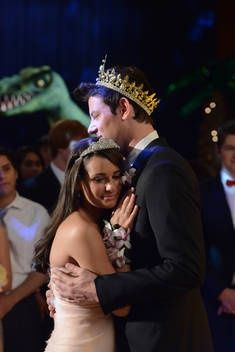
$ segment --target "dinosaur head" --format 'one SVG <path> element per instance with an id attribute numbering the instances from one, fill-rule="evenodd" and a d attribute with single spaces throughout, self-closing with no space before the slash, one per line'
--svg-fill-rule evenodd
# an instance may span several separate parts
<path id="1" fill-rule="evenodd" d="M 20 114 L 24 114 L 36 112 L 42 110 L 51 111 L 55 112 L 60 109 L 60 105 L 68 99 L 69 101 L 69 93 L 65 84 L 60 75 L 55 72 L 48 66 L 43 66 L 39 67 L 30 67 L 22 69 L 19 73 L 9 77 L 6 77 L 0 80 L 0 115 L 9 116 Z"/>

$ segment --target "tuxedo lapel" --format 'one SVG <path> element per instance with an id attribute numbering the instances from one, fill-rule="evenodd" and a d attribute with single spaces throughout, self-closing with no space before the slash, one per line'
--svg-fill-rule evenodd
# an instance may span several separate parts
<path id="1" fill-rule="evenodd" d="M 162 150 L 162 148 L 167 146 L 167 145 L 166 141 L 162 138 L 158 138 L 154 140 L 150 143 L 150 144 L 146 146 L 144 150 L 142 150 L 135 160 L 132 166 L 136 171 L 132 181 L 134 185 L 135 185 L 142 171 L 153 153 L 155 153 L 161 150 Z"/>
<path id="2" fill-rule="evenodd" d="M 219 176 L 217 176 L 216 181 L 217 194 L 215 191 L 215 197 L 218 199 L 214 199 L 215 203 L 213 204 L 220 204 L 220 207 L 214 207 L 215 217 L 223 215 L 222 216 L 226 224 L 230 224 L 231 228 L 233 228 L 233 222 L 231 212 L 228 204 L 223 186 Z M 216 214 L 216 211 L 220 213 Z M 221 213 L 222 211 L 222 215 Z"/>

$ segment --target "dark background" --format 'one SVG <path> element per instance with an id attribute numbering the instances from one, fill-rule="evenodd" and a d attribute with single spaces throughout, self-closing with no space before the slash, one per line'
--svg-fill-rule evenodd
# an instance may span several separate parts
<path id="1" fill-rule="evenodd" d="M 190 86 L 181 94 L 166 96 L 167 89 L 171 83 L 194 72 L 203 66 L 210 66 L 230 57 L 235 57 L 234 39 L 235 33 L 234 14 L 235 6 L 234 1 L 223 0 L 215 1 L 209 0 L 157 0 L 153 1 L 115 0 L 1 0 L 0 19 L 0 41 L 1 45 L 0 66 L 0 78 L 16 73 L 23 67 L 49 65 L 63 77 L 71 91 L 83 80 L 94 81 L 98 67 L 104 55 L 108 54 L 108 65 L 119 64 L 133 64 L 144 70 L 161 99 L 160 107 L 154 115 L 155 124 L 161 134 L 167 138 L 168 142 L 186 157 L 193 160 L 197 155 L 197 144 L 202 117 L 199 109 L 186 118 L 179 117 L 179 107 L 196 93 Z M 20 116 L 8 118 L 0 118 L 0 143 L 14 148 L 21 144 L 30 144 L 47 131 L 49 127 L 45 113 L 40 113 L 29 116 Z"/>

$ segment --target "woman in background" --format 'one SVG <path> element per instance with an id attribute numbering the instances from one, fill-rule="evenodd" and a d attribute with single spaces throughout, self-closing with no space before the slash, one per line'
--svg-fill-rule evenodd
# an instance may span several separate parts
<path id="1" fill-rule="evenodd" d="M 44 167 L 44 163 L 42 158 L 38 151 L 34 148 L 30 146 L 22 146 L 17 150 L 16 155 L 17 167 L 19 174 L 18 182 L 20 183 L 32 178 L 35 177 L 42 172 Z"/>

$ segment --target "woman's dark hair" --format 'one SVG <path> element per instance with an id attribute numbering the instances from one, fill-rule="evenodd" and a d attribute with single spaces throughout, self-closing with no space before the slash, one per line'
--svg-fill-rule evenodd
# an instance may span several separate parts
<path id="1" fill-rule="evenodd" d="M 59 226 L 71 213 L 80 207 L 79 200 L 80 182 L 83 178 L 85 174 L 85 164 L 92 156 L 97 155 L 104 157 L 120 168 L 121 172 L 124 172 L 125 166 L 124 158 L 118 149 L 106 149 L 93 152 L 84 157 L 80 158 L 81 153 L 89 147 L 91 143 L 99 141 L 95 136 L 79 140 L 74 147 L 73 145 L 73 150 L 67 165 L 64 182 L 61 188 L 57 205 L 52 215 L 51 222 L 46 230 L 44 238 L 39 241 L 36 246 L 35 249 L 34 265 L 38 271 L 46 272 L 49 267 L 49 255 L 54 237 Z"/>

